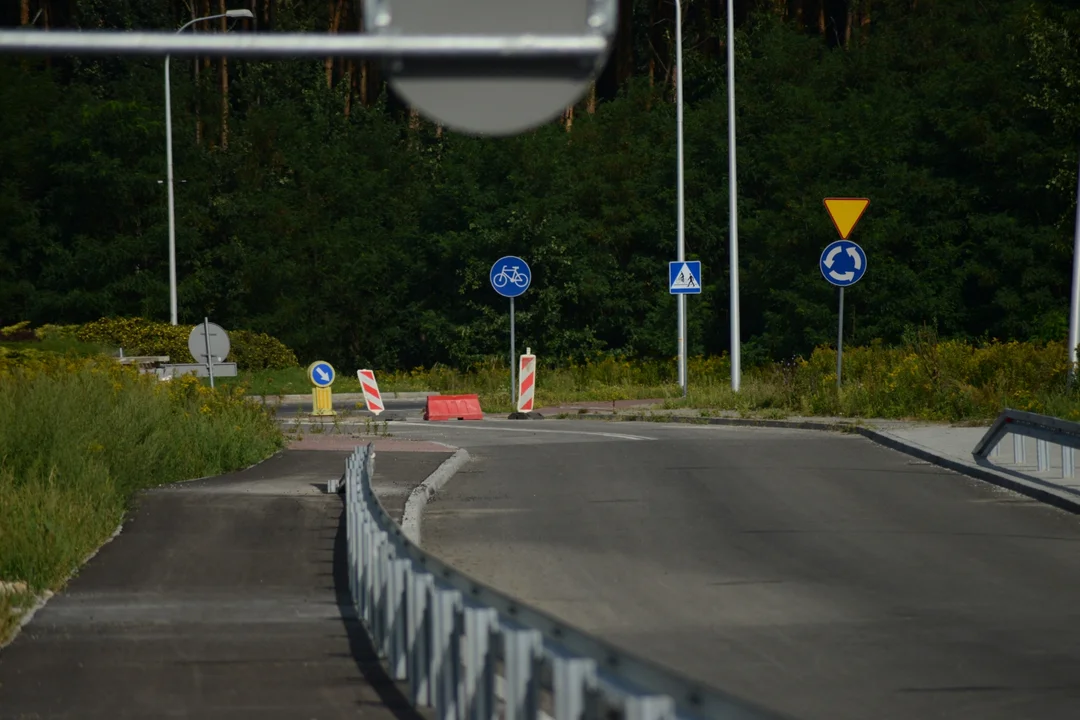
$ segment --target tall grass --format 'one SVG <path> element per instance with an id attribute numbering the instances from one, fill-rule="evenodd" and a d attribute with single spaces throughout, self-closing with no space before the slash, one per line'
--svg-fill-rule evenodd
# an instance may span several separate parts
<path id="1" fill-rule="evenodd" d="M 105 540 L 121 520 L 135 492 L 146 487 L 234 470 L 262 460 L 283 445 L 282 435 L 271 416 L 260 406 L 244 401 L 239 390 L 211 391 L 192 377 L 163 383 L 104 358 L 51 357 L 43 353 L 31 360 L 13 363 L 10 355 L 0 355 L 0 581 L 25 583 L 31 593 L 57 588 L 82 559 Z M 0 595 L 0 638 L 4 637 L 14 620 L 9 607 L 19 599 Z"/>

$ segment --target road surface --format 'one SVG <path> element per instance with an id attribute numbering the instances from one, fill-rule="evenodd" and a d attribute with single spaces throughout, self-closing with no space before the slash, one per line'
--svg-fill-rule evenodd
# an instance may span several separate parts
<path id="1" fill-rule="evenodd" d="M 547 420 L 542 421 L 390 425 L 394 435 L 448 441 L 467 448 L 474 459 L 428 506 L 423 519 L 423 545 L 458 568 L 568 622 L 723 689 L 796 717 L 830 719 L 896 718 L 1073 719 L 1080 717 L 1080 523 L 1076 517 L 875 445 L 859 436 L 808 431 Z"/>
<path id="2" fill-rule="evenodd" d="M 387 678 L 351 608 L 346 571 L 344 515 L 341 496 L 324 493 L 327 480 L 342 476 L 347 450 L 288 451 L 248 470 L 215 479 L 179 484 L 142 495 L 137 513 L 120 534 L 94 557 L 64 592 L 51 599 L 10 645 L 0 651 L 0 718 L 26 720 L 33 718 L 196 718 L 322 720 L 362 716 L 374 720 L 420 720 L 397 685 Z M 380 453 L 378 481 L 392 487 L 419 483 L 450 454 L 444 450 L 434 452 Z"/>

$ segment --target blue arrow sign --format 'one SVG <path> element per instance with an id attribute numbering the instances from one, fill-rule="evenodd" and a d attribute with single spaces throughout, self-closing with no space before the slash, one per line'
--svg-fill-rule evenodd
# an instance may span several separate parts
<path id="1" fill-rule="evenodd" d="M 519 257 L 513 256 L 507 256 L 498 260 L 492 267 L 490 273 L 490 281 L 496 292 L 505 297 L 512 298 L 522 295 L 531 283 L 531 271 L 527 263 Z"/>
<path id="2" fill-rule="evenodd" d="M 825 248 L 819 260 L 819 267 L 824 278 L 834 286 L 843 287 L 851 286 L 860 280 L 866 272 L 867 264 L 867 258 L 865 253 L 859 245 L 848 240 L 840 240 L 832 243 Z"/>
<path id="3" fill-rule="evenodd" d="M 701 284 L 701 261 L 695 261 L 669 262 L 669 294 L 698 294 L 702 293 Z"/>
<path id="4" fill-rule="evenodd" d="M 328 387 L 333 383 L 335 376 L 335 372 L 332 366 L 328 363 L 324 361 L 317 361 L 309 367 L 309 378 L 314 385 L 318 387 Z"/>

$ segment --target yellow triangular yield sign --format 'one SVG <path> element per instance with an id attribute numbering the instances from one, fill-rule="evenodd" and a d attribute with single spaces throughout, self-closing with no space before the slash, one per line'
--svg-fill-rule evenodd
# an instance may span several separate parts
<path id="1" fill-rule="evenodd" d="M 865 198 L 825 198 L 824 203 L 842 239 L 846 239 L 861 217 L 870 201 Z"/>

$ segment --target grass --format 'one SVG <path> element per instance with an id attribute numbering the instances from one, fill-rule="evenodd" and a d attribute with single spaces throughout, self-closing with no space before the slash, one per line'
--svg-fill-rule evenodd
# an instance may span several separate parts
<path id="1" fill-rule="evenodd" d="M 263 459 L 284 445 L 281 431 L 265 409 L 243 400 L 236 391 L 210 391 L 191 378 L 162 383 L 100 356 L 90 359 L 67 355 L 14 365 L 0 361 L 0 581 L 26 583 L 29 592 L 22 595 L 0 594 L 0 641 L 9 636 L 32 597 L 46 590 L 56 591 L 87 556 L 115 531 L 137 491 L 147 487 L 239 469 Z"/>
<path id="2" fill-rule="evenodd" d="M 581 401 L 657 400 L 662 408 L 731 411 L 760 417 L 817 416 L 912 419 L 954 422 L 985 422 L 1006 407 L 1080 420 L 1080 392 L 1067 386 L 1067 354 L 1063 343 L 988 342 L 979 344 L 944 340 L 923 333 L 894 348 L 879 344 L 845 349 L 843 387 L 837 391 L 834 349 L 817 348 L 809 357 L 745 368 L 738 394 L 730 389 L 730 364 L 727 356 L 689 359 L 689 392 L 685 399 L 675 381 L 675 361 L 633 361 L 602 355 L 585 362 L 548 363 L 537 370 L 536 407 L 552 407 Z M 443 366 L 377 374 L 383 392 L 414 390 L 478 394 L 486 412 L 498 413 L 511 411 L 509 368 L 500 357 L 461 371 Z M 311 392 L 302 369 L 248 375 L 252 393 Z M 360 391 L 354 377 L 341 376 L 334 388 L 335 393 Z"/>

